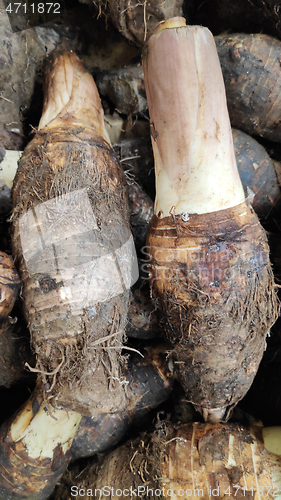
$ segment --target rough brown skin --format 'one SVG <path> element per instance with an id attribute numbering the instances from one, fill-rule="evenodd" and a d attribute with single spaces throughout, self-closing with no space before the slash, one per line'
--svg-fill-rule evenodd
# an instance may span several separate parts
<path id="1" fill-rule="evenodd" d="M 280 457 L 272 454 L 265 449 L 259 427 L 249 430 L 238 424 L 202 424 L 198 423 L 178 424 L 165 423 L 151 435 L 143 435 L 134 441 L 130 441 L 118 449 L 110 453 L 97 464 L 90 465 L 77 477 L 77 473 L 65 480 L 65 486 L 58 489 L 52 500 L 65 499 L 76 492 L 70 488 L 75 484 L 81 492 L 76 498 L 81 498 L 92 490 L 93 498 L 115 498 L 123 489 L 124 495 L 120 498 L 140 498 L 148 500 L 156 498 L 177 500 L 184 498 L 208 500 L 212 498 L 225 499 L 229 498 L 270 500 L 280 492 L 280 484 L 274 476 L 280 467 Z M 131 487 L 137 493 L 129 494 Z"/>
<path id="2" fill-rule="evenodd" d="M 131 295 L 127 322 L 126 327 L 126 335 L 129 337 L 143 339 L 152 339 L 156 337 L 161 337 L 162 327 L 159 312 L 151 300 L 149 287 L 147 283 L 145 285 L 141 280 L 140 286 L 136 285 Z M 146 271 L 147 265 L 146 261 L 144 265 L 142 262 L 141 266 Z"/>
<path id="3" fill-rule="evenodd" d="M 18 318 L 12 318 L 10 315 L 15 303 L 20 287 L 20 280 L 13 261 L 12 257 L 0 251 L 0 386 L 9 387 L 22 378 L 26 378 L 27 374 L 24 365 L 25 361 L 30 360 L 31 356 L 28 344 L 28 341 L 20 331 L 18 331 L 16 324 Z"/>
<path id="4" fill-rule="evenodd" d="M 166 346 L 160 346 L 156 348 L 147 347 L 145 358 L 141 358 L 137 355 L 128 364 L 128 372 L 127 377 L 128 383 L 128 391 L 130 394 L 130 400 L 124 411 L 113 414 L 101 414 L 94 418 L 90 417 L 82 417 L 78 430 L 71 447 L 72 458 L 76 459 L 89 456 L 106 451 L 114 446 L 124 437 L 133 421 L 136 425 L 148 411 L 158 406 L 170 396 L 173 386 L 173 380 L 171 372 L 169 371 L 165 353 Z"/>
<path id="5" fill-rule="evenodd" d="M 34 357 L 31 351 L 30 346 L 29 338 L 21 331 L 20 327 L 17 327 L 16 320 L 10 317 L 0 317 L 0 386 L 9 388 L 18 382 L 26 381 L 33 381 L 33 374 L 26 370 L 25 363 L 34 364 Z"/>
<path id="6" fill-rule="evenodd" d="M 269 260 L 268 246 L 266 235 L 252 209 L 245 202 L 233 208 L 202 215 L 190 214 L 188 221 L 183 221 L 181 216 L 173 216 L 159 219 L 155 214 L 150 223 L 147 242 L 150 253 L 152 295 L 162 310 L 166 318 L 166 335 L 173 347 L 171 355 L 174 362 L 174 369 L 187 394 L 187 399 L 192 402 L 205 418 L 217 419 L 216 410 L 220 418 L 227 419 L 231 409 L 243 396 L 251 385 L 266 346 L 265 339 L 268 332 L 277 317 L 277 306 L 272 269 Z"/>
<path id="7" fill-rule="evenodd" d="M 235 127 L 243 130 L 251 135 L 259 135 L 273 141 L 280 142 L 281 138 L 281 95 L 280 91 L 281 71 L 279 57 L 281 46 L 281 41 L 267 35 L 259 34 L 248 35 L 244 33 L 216 36 L 216 43 L 225 83 L 228 107 L 231 123 Z"/>
<path id="8" fill-rule="evenodd" d="M 8 316 L 12 310 L 14 306 L 20 287 L 20 279 L 16 270 L 12 257 L 3 252 L 0 252 L 0 316 Z"/>
<path id="9" fill-rule="evenodd" d="M 182 0 L 153 0 L 149 2 L 145 0 L 143 3 L 136 0 L 109 0 L 108 3 L 109 11 L 113 22 L 120 32 L 129 40 L 141 48 L 153 32 L 158 23 L 163 20 L 182 14 Z M 104 10 L 104 0 L 99 0 L 98 4 L 99 4 L 101 10 Z"/>
<path id="10" fill-rule="evenodd" d="M 92 262 L 97 248 L 97 258 L 100 253 L 100 244 L 105 244 L 105 254 L 113 252 L 124 244 L 130 236 L 127 190 L 124 174 L 109 144 L 101 135 L 103 128 L 95 113 L 103 114 L 95 84 L 86 72 L 75 54 L 67 53 L 52 58 L 46 72 L 45 107 L 55 92 L 56 76 L 61 64 L 73 66 L 74 84 L 71 99 L 56 119 L 57 126 L 40 130 L 29 144 L 22 157 L 13 187 L 13 249 L 23 282 L 23 307 L 31 334 L 33 347 L 37 356 L 36 368 L 45 385 L 47 395 L 54 405 L 59 405 L 85 415 L 92 415 L 96 412 L 115 412 L 125 405 L 125 388 L 122 382 L 122 366 L 125 362 L 121 354 L 128 303 L 128 290 L 102 302 L 87 303 L 83 297 L 87 283 L 83 277 L 72 301 L 67 300 L 67 291 L 72 285 L 70 270 L 80 265 Z M 67 216 L 60 225 L 59 218 L 52 219 L 52 208 L 47 208 L 46 220 L 53 221 L 51 233 L 47 238 L 43 251 L 34 242 L 39 241 L 35 209 L 43 203 L 56 198 L 56 210 L 60 210 L 60 202 L 64 208 L 68 202 L 63 201 L 70 191 L 74 197 Z M 72 233 L 73 222 L 72 215 L 77 207 L 84 213 L 84 200 L 89 203 L 96 219 L 98 233 L 90 230 L 77 235 Z M 21 217 L 28 212 L 35 215 L 33 226 L 24 228 L 29 235 L 30 251 L 34 253 L 26 265 L 21 244 L 20 226 Z M 88 108 L 76 106 L 81 96 L 75 92 L 75 84 L 87 81 L 95 100 L 95 104 L 88 100 Z M 104 281 L 109 278 L 105 271 Z M 54 248 L 52 237 L 56 237 Z"/>
<path id="11" fill-rule="evenodd" d="M 110 99 L 119 113 L 130 115 L 138 113 L 143 113 L 147 110 L 147 106 L 143 78 L 143 71 L 141 65 L 135 65 L 115 70 L 107 71 L 98 76 L 96 83 L 100 93 Z"/>
<path id="12" fill-rule="evenodd" d="M 151 199 L 139 185 L 135 182 L 129 182 L 128 190 L 129 194 L 130 217 L 131 227 L 136 247 L 140 251 L 145 245 L 146 239 L 146 235 L 149 222 L 153 214 L 153 203 Z"/>

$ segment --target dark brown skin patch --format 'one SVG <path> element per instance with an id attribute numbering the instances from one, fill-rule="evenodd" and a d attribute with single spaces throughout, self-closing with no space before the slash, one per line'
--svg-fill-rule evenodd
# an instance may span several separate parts
<path id="1" fill-rule="evenodd" d="M 224 78 L 229 114 L 232 125 L 252 135 L 259 135 L 273 141 L 280 142 L 281 135 L 280 118 L 280 104 L 281 100 L 279 87 L 280 71 L 280 61 L 279 63 L 281 41 L 264 34 L 246 34 L 241 33 L 216 36 L 216 44 Z"/>

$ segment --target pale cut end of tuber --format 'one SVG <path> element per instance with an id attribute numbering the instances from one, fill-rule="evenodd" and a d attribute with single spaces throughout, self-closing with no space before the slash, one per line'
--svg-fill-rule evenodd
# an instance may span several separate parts
<path id="1" fill-rule="evenodd" d="M 204 408 L 202 411 L 203 417 L 206 422 L 217 423 L 218 423 L 224 419 L 226 413 L 226 409 L 225 408 L 221 408 L 209 409 Z M 198 411 L 200 411 L 200 408 L 198 408 Z"/>
<path id="2" fill-rule="evenodd" d="M 150 116 L 152 142 L 155 160 L 156 188 L 155 213 L 164 216 L 194 213 L 208 213 L 233 207 L 243 202 L 245 198 L 236 163 L 231 130 L 227 107 L 223 78 L 213 36 L 207 28 L 196 26 L 185 26 L 180 18 L 174 18 L 159 26 L 149 40 L 143 52 L 144 77 Z"/>
<path id="3" fill-rule="evenodd" d="M 14 442 L 22 442 L 29 456 L 34 459 L 39 458 L 52 458 L 56 447 L 59 446 L 64 454 L 69 450 L 81 419 L 81 415 L 75 412 L 59 409 L 55 409 L 42 402 L 37 413 L 32 412 L 32 400 L 29 400 L 10 427 L 11 437 Z"/>
<path id="4" fill-rule="evenodd" d="M 38 130 L 45 129 L 53 129 L 60 126 L 75 125 L 92 129 L 110 143 L 109 137 L 104 124 L 104 114 L 97 88 L 92 76 L 86 70 L 77 55 L 71 52 L 64 52 L 60 54 L 55 53 L 45 72 L 45 96 L 42 115 L 39 123 Z"/>
<path id="5" fill-rule="evenodd" d="M 0 499 L 14 499 L 42 500 L 48 498 L 63 473 L 67 467 L 71 458 L 70 450 L 74 436 L 80 423 L 81 415 L 77 413 L 54 408 L 44 399 L 42 387 L 39 383 L 29 399 L 10 420 L 6 421 L 0 428 L 1 453 L 0 460 Z"/>
<path id="6" fill-rule="evenodd" d="M 268 451 L 277 455 L 281 456 L 281 427 L 279 426 L 273 426 L 271 427 L 266 427 L 262 429 L 262 434 L 264 442 L 264 446 Z"/>
<path id="7" fill-rule="evenodd" d="M 165 29 L 177 28 L 186 26 L 186 22 L 185 18 L 181 17 L 176 17 L 163 21 L 161 21 L 155 29 L 153 33 L 153 35 L 155 35 L 159 33 Z"/>

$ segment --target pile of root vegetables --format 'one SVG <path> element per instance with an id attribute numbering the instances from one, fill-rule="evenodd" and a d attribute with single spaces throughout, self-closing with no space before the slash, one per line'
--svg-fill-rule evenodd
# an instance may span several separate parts
<path id="1" fill-rule="evenodd" d="M 196 498 L 281 499 L 281 345 L 279 289 L 281 285 L 281 63 L 281 9 L 271 0 L 220 1 L 208 0 L 199 5 L 195 1 L 133 2 L 129 0 L 74 1 L 59 21 L 13 33 L 4 3 L 0 0 L 1 65 L 0 80 L 0 228 L 0 390 L 4 401 L 0 414 L 0 500 L 68 500 L 72 498 Z"/>

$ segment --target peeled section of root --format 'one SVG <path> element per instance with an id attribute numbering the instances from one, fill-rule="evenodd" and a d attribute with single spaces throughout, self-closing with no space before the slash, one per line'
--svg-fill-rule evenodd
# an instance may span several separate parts
<path id="1" fill-rule="evenodd" d="M 145 350 L 146 352 L 144 359 L 137 355 L 128 364 L 127 371 L 127 377 L 128 399 L 126 407 L 122 412 L 118 412 L 114 414 L 101 414 L 94 417 L 83 417 L 81 421 L 71 449 L 72 457 L 76 459 L 92 455 L 103 452 L 116 445 L 126 434 L 130 425 L 140 422 L 144 415 L 152 409 L 157 407 L 171 395 L 173 384 L 173 378 L 168 366 L 165 353 L 167 346 L 161 345 L 153 348 L 148 346 Z"/>
<path id="2" fill-rule="evenodd" d="M 124 407 L 126 399 L 126 387 L 123 374 L 125 359 L 121 354 L 129 300 L 129 289 L 138 274 L 133 241 L 130 229 L 127 189 L 124 173 L 108 141 L 103 122 L 103 111 L 94 81 L 82 66 L 77 56 L 72 53 L 54 55 L 46 69 L 45 102 L 39 131 L 23 153 L 13 187 L 13 253 L 18 262 L 23 283 L 23 305 L 37 359 L 36 369 L 52 403 L 86 415 L 103 412 L 115 412 Z"/>
<path id="3" fill-rule="evenodd" d="M 185 390 L 187 397 L 203 415 L 206 421 L 217 422 L 228 418 L 231 410 L 249 389 L 257 370 L 266 346 L 266 335 L 277 317 L 278 308 L 273 275 L 269 259 L 269 250 L 266 235 L 251 207 L 244 200 L 244 195 L 236 164 L 221 72 L 214 42 L 207 28 L 182 26 L 169 28 L 164 23 L 150 39 L 144 52 L 143 60 L 145 81 L 151 122 L 157 191 L 154 215 L 150 222 L 147 239 L 150 269 L 150 283 L 152 296 L 166 318 L 165 333 L 172 347 L 170 356 L 174 364 L 174 371 Z"/>
<path id="4" fill-rule="evenodd" d="M 61 476 L 67 467 L 71 457 L 70 450 L 73 438 L 78 428 L 81 416 L 74 412 L 55 409 L 44 400 L 41 390 L 37 389 L 23 406 L 11 420 L 2 425 L 0 432 L 1 453 L 0 458 L 0 497 L 7 500 L 27 499 L 32 500 L 44 500 L 49 496 Z"/>
<path id="5" fill-rule="evenodd" d="M 281 492 L 281 457 L 266 450 L 259 430 L 253 432 L 238 424 L 184 424 L 176 425 L 163 423 L 163 426 L 151 435 L 143 435 L 112 452 L 97 465 L 87 467 L 76 481 L 72 479 L 69 488 L 72 494 L 83 489 L 97 495 L 100 499 L 113 498 L 123 493 L 122 499 L 130 494 L 142 498 L 152 499 L 156 497 L 177 500 L 184 498 L 207 500 L 211 498 L 258 498 L 262 500 L 276 498 Z"/>
<path id="6" fill-rule="evenodd" d="M 44 86 L 44 101 L 42 115 L 39 123 L 38 130 L 45 129 L 54 129 L 60 126 L 66 127 L 69 124 L 93 129 L 100 136 L 108 142 L 110 142 L 104 126 L 103 116 L 104 116 L 97 88 L 91 75 L 87 72 L 79 58 L 73 52 L 61 52 L 52 57 L 45 73 Z"/>
<path id="7" fill-rule="evenodd" d="M 223 79 L 213 37 L 207 28 L 183 26 L 170 28 L 163 23 L 160 31 L 151 37 L 143 52 L 144 79 L 149 109 L 156 178 L 156 189 L 155 212 L 163 217 L 185 213 L 205 213 L 228 208 L 244 201 L 244 193 L 237 169 L 227 108 Z"/>

